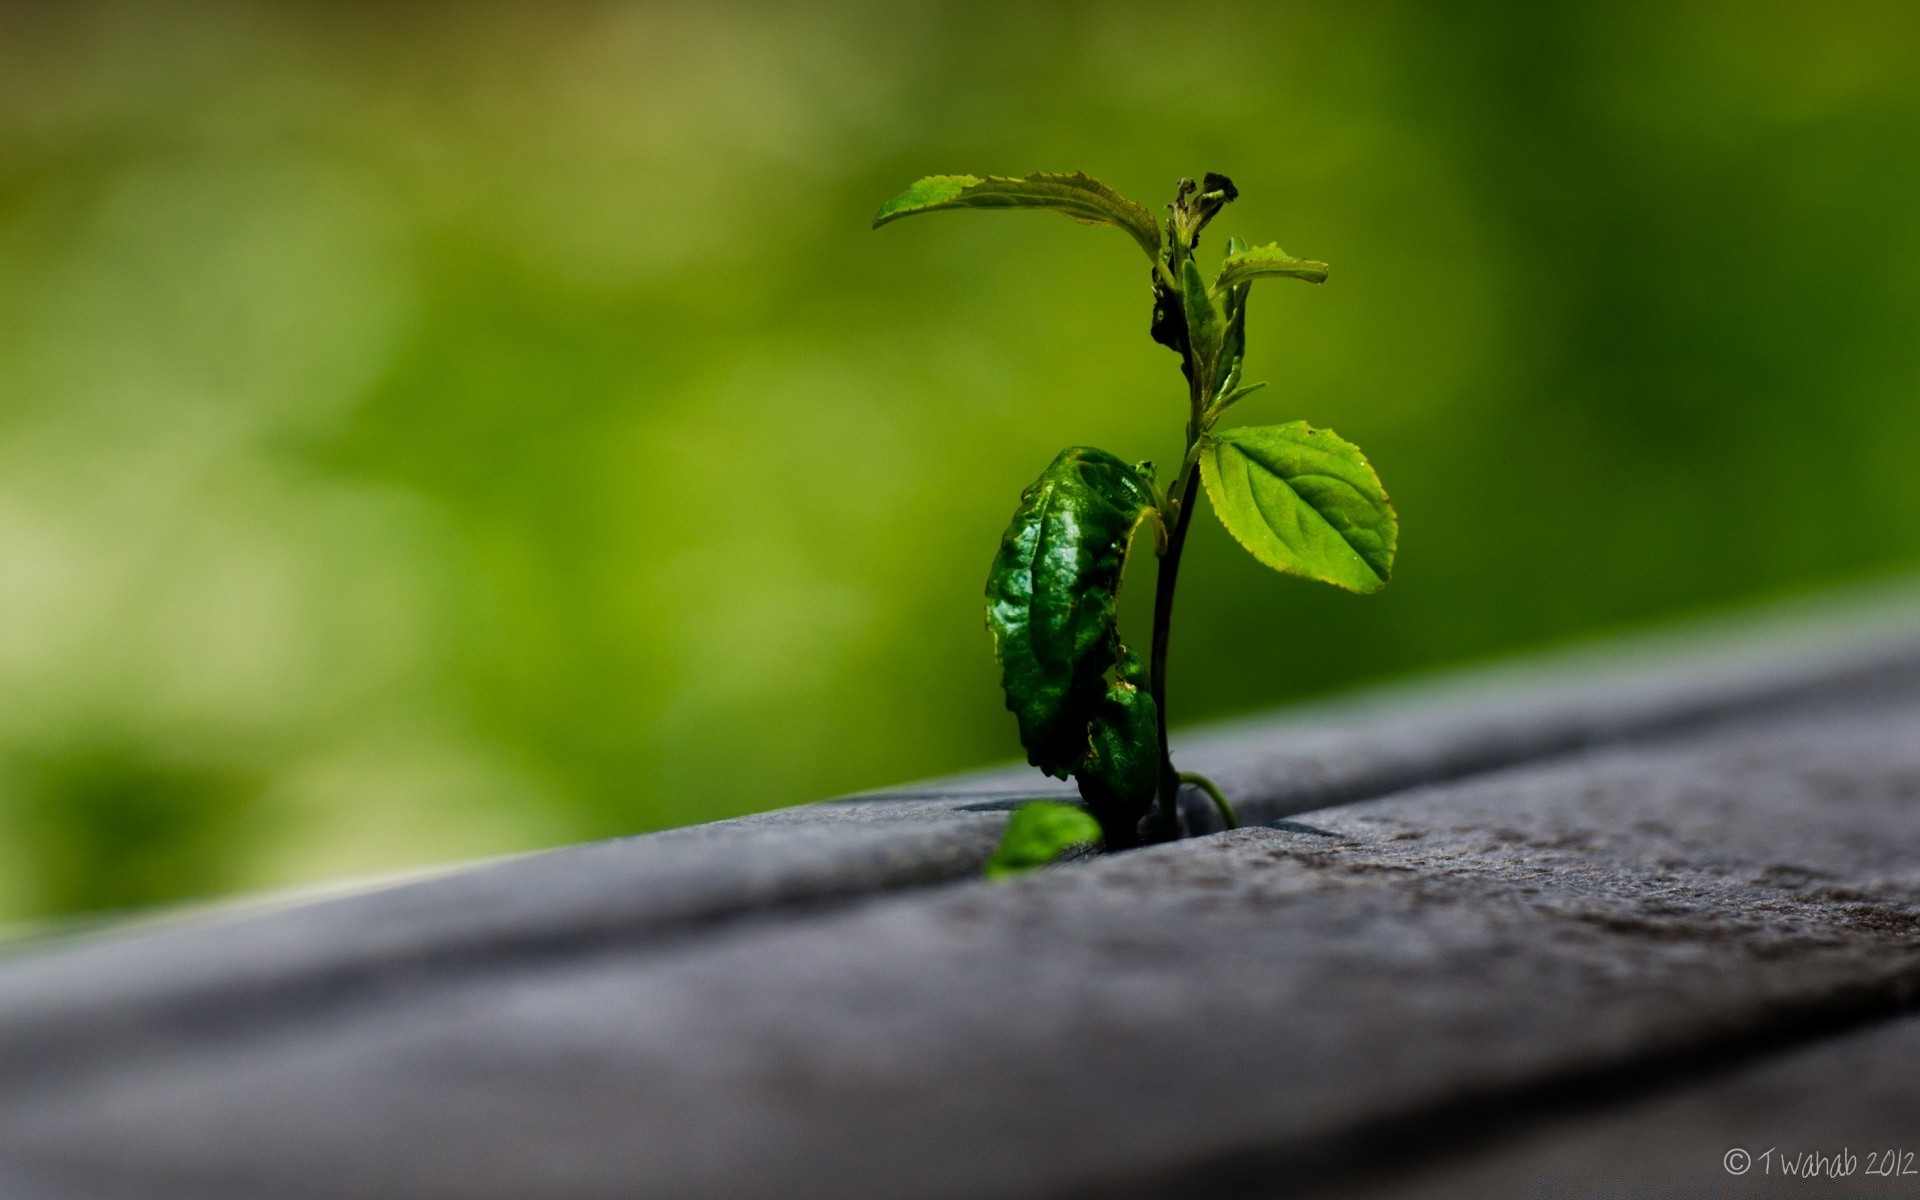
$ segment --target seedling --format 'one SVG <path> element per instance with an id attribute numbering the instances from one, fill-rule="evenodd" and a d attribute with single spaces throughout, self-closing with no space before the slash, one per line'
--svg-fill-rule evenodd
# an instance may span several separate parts
<path id="1" fill-rule="evenodd" d="M 1062 451 L 1024 493 L 987 578 L 987 622 L 1002 671 L 1002 686 L 1031 764 L 1056 777 L 1076 779 L 1085 807 L 1033 804 L 1017 812 L 989 873 L 1000 874 L 1048 861 L 1070 846 L 1098 840 L 1109 851 L 1182 837 L 1177 794 L 1184 783 L 1208 793 L 1229 826 L 1237 824 L 1232 808 L 1211 781 L 1176 769 L 1168 751 L 1166 695 L 1169 632 L 1182 552 L 1201 485 L 1225 527 L 1257 560 L 1278 571 L 1370 594 L 1388 582 L 1397 542 L 1396 516 L 1374 470 L 1354 445 L 1304 422 L 1218 429 L 1221 416 L 1263 384 L 1243 382 L 1247 301 L 1254 280 L 1269 277 L 1324 282 L 1327 264 L 1291 257 L 1275 244 L 1250 248 L 1234 237 L 1210 283 L 1193 257 L 1203 229 L 1239 192 L 1222 174 L 1181 180 L 1165 221 L 1095 178 L 1075 172 L 1014 177 L 934 176 L 921 179 L 880 209 L 874 228 L 911 215 L 957 209 L 1019 208 L 1055 211 L 1081 224 L 1114 226 L 1129 235 L 1151 261 L 1151 338 L 1179 354 L 1188 394 L 1185 451 L 1170 487 L 1162 491 L 1150 462 L 1131 463 L 1102 450 L 1077 445 Z M 1150 654 L 1145 664 L 1120 638 L 1116 613 L 1125 563 L 1144 532 L 1158 559 Z"/>

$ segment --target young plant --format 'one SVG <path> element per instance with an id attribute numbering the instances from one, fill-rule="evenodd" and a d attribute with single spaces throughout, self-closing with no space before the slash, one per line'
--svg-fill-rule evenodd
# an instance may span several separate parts
<path id="1" fill-rule="evenodd" d="M 1193 256 L 1204 228 L 1239 193 L 1222 174 L 1181 180 L 1165 221 L 1091 176 L 1077 173 L 1008 177 L 940 176 L 924 177 L 880 209 L 874 228 L 911 215 L 957 209 L 1019 208 L 1055 211 L 1081 224 L 1114 226 L 1127 234 L 1151 261 L 1151 339 L 1179 354 L 1187 386 L 1186 449 L 1169 488 L 1161 490 L 1150 463 L 1130 463 L 1103 450 L 1077 446 L 1063 450 L 1024 493 L 987 578 L 988 623 L 1002 671 L 1002 685 L 1030 762 L 1052 776 L 1073 778 L 1108 851 L 1182 837 L 1177 794 L 1184 783 L 1207 792 L 1230 827 L 1237 824 L 1230 805 L 1210 780 L 1176 770 L 1168 751 L 1166 693 L 1169 634 L 1180 561 L 1200 486 L 1231 535 L 1261 562 L 1278 571 L 1370 594 L 1388 582 L 1397 542 L 1396 516 L 1375 472 L 1354 445 L 1303 422 L 1217 429 L 1222 415 L 1263 384 L 1243 382 L 1247 304 L 1253 281 L 1268 277 L 1324 282 L 1327 264 L 1291 257 L 1274 244 L 1252 248 L 1229 237 L 1223 262 L 1209 282 Z M 1044 862 L 1070 846 L 1093 840 L 1094 826 L 1071 806 L 1033 805 L 1016 814 L 992 870 L 1001 873 Z M 1118 593 L 1128 555 L 1144 536 L 1158 557 L 1151 644 L 1146 663 L 1119 638 Z"/>

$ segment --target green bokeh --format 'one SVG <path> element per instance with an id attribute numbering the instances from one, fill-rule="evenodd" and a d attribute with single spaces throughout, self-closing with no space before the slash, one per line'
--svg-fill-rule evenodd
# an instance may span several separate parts
<path id="1" fill-rule="evenodd" d="M 981 623 L 981 580 L 1021 486 L 1068 443 L 1166 462 L 1177 450 L 1184 400 L 1174 357 L 1147 340 L 1144 271 L 1125 235 L 1030 213 L 936 215 L 870 233 L 873 209 L 919 174 L 1084 168 L 1157 207 L 1180 175 L 1223 170 L 1244 195 L 1213 227 L 1333 263 L 1327 286 L 1268 284 L 1253 297 L 1246 420 L 1310 419 L 1362 444 L 1392 490 L 1404 527 L 1393 587 L 1364 600 L 1267 574 L 1201 520 L 1183 580 L 1170 709 L 1179 723 L 1659 617 L 1911 566 L 1920 558 L 1920 71 L 1920 11 L 1890 5 L 1657 2 L 1622 6 L 1194 5 L 18 5 L 0 13 L 0 915 L 25 917 L 328 877 L 725 816 L 1017 756 Z"/>

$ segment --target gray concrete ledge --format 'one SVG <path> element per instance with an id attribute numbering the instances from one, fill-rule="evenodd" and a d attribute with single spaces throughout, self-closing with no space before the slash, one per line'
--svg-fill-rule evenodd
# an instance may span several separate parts
<path id="1" fill-rule="evenodd" d="M 52 946 L 0 962 L 0 1180 L 48 1196 L 712 1196 L 1257 1194 L 1277 1178 L 1344 1188 L 1397 1136 L 1458 1120 L 1506 1130 L 1514 1104 L 1614 1071 L 1650 1078 L 1706 1048 L 1733 1058 L 1897 1012 L 1920 977 L 1920 594 L 1896 589 L 1768 618 L 1604 646 L 1191 733 L 1177 753 L 1223 782 L 1259 828 L 1055 870 L 1000 888 L 970 882 L 1017 800 L 1046 792 L 1025 772 L 995 772 L 730 822 L 516 858 L 360 895 Z"/>

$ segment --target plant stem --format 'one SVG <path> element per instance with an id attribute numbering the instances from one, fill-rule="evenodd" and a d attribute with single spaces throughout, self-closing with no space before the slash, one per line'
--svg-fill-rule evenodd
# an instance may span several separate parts
<path id="1" fill-rule="evenodd" d="M 1210 797 L 1228 830 L 1240 828 L 1237 815 L 1217 785 L 1205 776 L 1194 772 L 1178 772 L 1178 778 L 1180 782 L 1198 787 Z"/>
<path id="2" fill-rule="evenodd" d="M 1180 476 L 1176 478 L 1170 500 L 1176 505 L 1158 565 L 1150 657 L 1149 690 L 1155 705 L 1160 769 L 1158 800 L 1160 812 L 1155 840 L 1170 841 L 1181 837 L 1177 798 L 1180 780 L 1170 758 L 1166 697 L 1166 684 L 1169 634 L 1182 551 L 1197 493 L 1199 475 L 1193 452 L 1200 436 L 1199 407 L 1196 399 Z"/>

